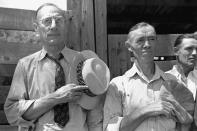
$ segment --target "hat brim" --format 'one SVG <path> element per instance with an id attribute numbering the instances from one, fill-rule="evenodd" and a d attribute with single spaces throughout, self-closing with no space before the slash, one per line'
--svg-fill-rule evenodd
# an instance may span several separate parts
<path id="1" fill-rule="evenodd" d="M 100 100 L 100 97 L 102 96 L 98 95 L 98 94 L 102 94 L 101 93 L 97 93 L 97 95 L 97 96 L 92 97 L 87 95 L 88 94 L 83 93 L 82 97 L 78 100 L 77 101 L 78 104 L 83 108 L 89 110 L 93 109 L 99 104 Z M 77 79 L 77 67 L 80 62 L 85 61 L 88 59 L 95 58 L 99 59 L 99 58 L 94 52 L 87 50 L 83 50 L 85 51 L 80 52 L 78 56 L 74 59 L 73 64 L 73 70 L 75 70 L 71 73 L 75 73 L 72 75 L 76 77 L 74 78 L 77 80 L 73 80 L 77 82 L 74 84 L 79 84 L 78 80 Z M 88 88 L 92 92 L 91 88 L 96 88 L 91 85 L 87 84 Z M 90 81 L 85 81 L 85 83 L 87 83 Z M 106 88 L 105 90 L 107 90 Z M 102 92 L 103 94 L 103 91 Z"/>
<path id="2" fill-rule="evenodd" d="M 188 88 L 183 85 L 183 84 L 178 82 L 174 80 L 168 80 L 166 81 L 165 81 L 164 85 L 166 89 L 170 92 L 183 108 L 189 112 L 193 112 L 194 108 L 194 100 L 193 95 L 189 90 Z M 161 93 L 165 93 L 165 90 L 163 89 L 162 88 Z"/>

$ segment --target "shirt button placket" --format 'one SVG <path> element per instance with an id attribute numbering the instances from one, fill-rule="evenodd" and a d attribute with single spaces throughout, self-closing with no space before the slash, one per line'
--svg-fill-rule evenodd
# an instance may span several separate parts
<path id="1" fill-rule="evenodd" d="M 153 88 L 151 85 L 151 83 L 148 83 L 147 86 L 147 94 L 148 98 L 152 101 L 149 102 L 154 102 L 155 100 L 155 98 Z"/>

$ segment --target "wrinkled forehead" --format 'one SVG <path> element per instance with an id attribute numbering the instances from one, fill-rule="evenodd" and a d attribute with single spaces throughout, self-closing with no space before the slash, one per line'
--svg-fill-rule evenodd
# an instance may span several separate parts
<path id="1" fill-rule="evenodd" d="M 37 18 L 39 21 L 39 19 L 53 16 L 60 15 L 60 16 L 64 16 L 63 11 L 54 6 L 48 5 L 50 6 L 46 6 L 40 9 L 37 14 Z"/>
<path id="2" fill-rule="evenodd" d="M 156 34 L 155 29 L 151 26 L 146 26 L 142 27 L 130 32 L 129 34 L 130 38 L 143 37 L 156 36 Z"/>

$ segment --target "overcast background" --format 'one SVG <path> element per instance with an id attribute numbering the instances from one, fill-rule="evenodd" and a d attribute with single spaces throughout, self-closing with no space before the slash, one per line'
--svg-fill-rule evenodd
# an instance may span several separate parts
<path id="1" fill-rule="evenodd" d="M 23 9 L 31 10 L 35 10 L 43 3 L 49 2 L 50 3 L 54 3 L 56 4 L 61 8 L 65 10 L 67 9 L 67 0 L 0 0 L 0 7 L 10 8 Z"/>

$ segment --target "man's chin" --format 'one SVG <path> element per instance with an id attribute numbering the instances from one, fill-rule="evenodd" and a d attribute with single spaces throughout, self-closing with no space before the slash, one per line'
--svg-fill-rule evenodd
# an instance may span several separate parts
<path id="1" fill-rule="evenodd" d="M 147 61 L 145 62 L 150 61 L 154 61 L 154 58 L 151 56 L 142 56 L 141 58 L 144 62 Z"/>
<path id="2" fill-rule="evenodd" d="M 187 61 L 188 65 L 194 65 L 196 60 L 197 59 L 191 59 Z"/>
<path id="3" fill-rule="evenodd" d="M 193 63 L 188 63 L 189 66 L 193 66 L 196 65 L 192 62 Z"/>
<path id="4" fill-rule="evenodd" d="M 186 67 L 192 68 L 195 64 L 192 62 L 188 62 L 184 64 Z"/>
<path id="5" fill-rule="evenodd" d="M 59 43 L 58 39 L 51 39 L 49 40 L 48 41 L 49 44 L 54 44 Z"/>
<path id="6" fill-rule="evenodd" d="M 141 56 L 145 59 L 154 59 L 153 55 L 151 54 L 145 53 Z"/>

